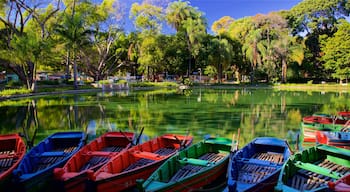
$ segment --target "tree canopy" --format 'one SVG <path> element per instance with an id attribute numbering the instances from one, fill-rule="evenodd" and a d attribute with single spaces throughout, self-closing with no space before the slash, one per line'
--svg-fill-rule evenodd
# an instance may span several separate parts
<path id="1" fill-rule="evenodd" d="M 79 76 L 85 74 L 97 81 L 118 73 L 131 73 L 135 75 L 142 75 L 153 81 L 158 74 L 171 74 L 189 77 L 199 71 L 210 75 L 219 82 L 229 79 L 236 80 L 249 79 L 252 83 L 258 81 L 276 82 L 301 81 L 306 78 L 314 78 L 346 80 L 349 76 L 349 21 L 343 18 L 349 18 L 350 4 L 347 0 L 304 0 L 289 10 L 235 19 L 224 15 L 209 27 L 204 13 L 188 1 L 179 0 L 175 1 L 146 0 L 133 3 L 128 11 L 124 0 L 105 0 L 97 2 L 90 0 L 61 0 L 49 1 L 15 0 L 11 1 L 1 0 L 0 5 L 0 61 L 1 69 L 17 74 L 28 89 L 35 90 L 38 71 L 46 70 L 64 73 L 68 79 L 72 73 L 75 88 L 78 88 L 77 83 Z M 130 31 L 124 29 L 128 18 L 134 23 L 134 29 Z M 165 32 L 163 28 L 172 28 L 173 32 Z"/>

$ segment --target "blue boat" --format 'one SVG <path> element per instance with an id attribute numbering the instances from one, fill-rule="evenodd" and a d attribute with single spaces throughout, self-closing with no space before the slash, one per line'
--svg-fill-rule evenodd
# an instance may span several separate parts
<path id="1" fill-rule="evenodd" d="M 59 132 L 53 134 L 49 136 L 31 149 L 25 156 L 20 163 L 17 169 L 13 170 L 13 176 L 15 184 L 19 191 L 40 191 L 47 183 L 53 176 L 53 169 L 64 165 L 66 161 L 84 145 L 85 136 L 84 132 Z"/>
<path id="2" fill-rule="evenodd" d="M 228 167 L 228 191 L 273 191 L 273 187 L 277 182 L 279 174 L 284 163 L 289 157 L 291 154 L 287 141 L 281 139 L 270 137 L 261 137 L 253 140 L 241 149 L 239 150 L 230 157 L 230 161 Z"/>

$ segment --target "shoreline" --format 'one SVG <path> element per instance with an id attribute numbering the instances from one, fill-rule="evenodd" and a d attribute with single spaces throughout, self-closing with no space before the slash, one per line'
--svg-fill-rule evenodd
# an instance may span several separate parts
<path id="1" fill-rule="evenodd" d="M 213 85 L 195 85 L 190 87 L 190 89 L 204 88 L 209 89 L 275 89 L 281 91 L 310 91 L 317 92 L 350 92 L 350 85 L 338 85 L 340 84 L 335 85 L 319 84 L 315 85 L 315 84 L 310 85 L 304 84 L 300 85 L 296 84 L 288 85 L 263 85 L 259 84 L 253 85 L 235 85 L 231 84 Z M 43 96 L 48 95 L 75 94 L 79 94 L 93 92 L 110 92 L 114 91 L 137 90 L 135 91 L 144 90 L 152 90 L 164 88 L 178 89 L 178 87 L 160 87 L 155 86 L 151 87 L 134 87 L 126 89 L 114 89 L 104 90 L 100 88 L 83 89 L 73 90 L 68 90 L 48 92 L 41 92 L 25 94 L 20 94 L 4 96 L 0 96 L 0 101 L 3 101 L 13 99 L 29 97 Z"/>

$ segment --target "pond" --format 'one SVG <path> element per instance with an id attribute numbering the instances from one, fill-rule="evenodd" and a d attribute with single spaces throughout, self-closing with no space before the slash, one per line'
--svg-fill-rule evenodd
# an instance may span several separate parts
<path id="1" fill-rule="evenodd" d="M 341 110 L 349 109 L 350 100 L 349 93 L 335 92 L 280 91 L 271 89 L 210 89 L 202 87 L 183 91 L 171 89 L 144 91 L 103 92 L 94 92 L 76 95 L 59 95 L 28 98 L 0 102 L 0 111 L 1 115 L 0 126 L 1 134 L 19 132 L 24 135 L 28 145 L 34 145 L 47 136 L 58 131 L 82 130 L 88 132 L 90 140 L 107 131 L 123 131 L 130 130 L 138 133 L 142 128 L 144 134 L 151 138 L 166 133 L 191 134 L 195 142 L 201 140 L 207 135 L 231 138 L 240 129 L 239 145 L 243 146 L 255 137 L 270 136 L 287 139 L 294 149 L 299 132 L 302 117 L 317 112 L 321 112 L 334 114 Z"/>

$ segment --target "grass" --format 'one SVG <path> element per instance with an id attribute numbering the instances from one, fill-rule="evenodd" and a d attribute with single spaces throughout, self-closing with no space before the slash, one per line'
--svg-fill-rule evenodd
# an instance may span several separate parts
<path id="1" fill-rule="evenodd" d="M 274 85 L 273 87 L 280 90 L 295 91 L 293 90 L 310 91 L 350 91 L 350 85 L 348 84 L 327 83 L 325 84 L 311 84 L 307 83 L 309 84 L 286 84 Z"/>
<path id="2" fill-rule="evenodd" d="M 138 82 L 136 83 L 131 83 L 130 86 L 133 87 L 175 87 L 179 85 L 175 82 Z"/>
<path id="3" fill-rule="evenodd" d="M 0 92 L 0 96 L 8 96 L 15 95 L 24 94 L 28 94 L 32 92 L 31 90 L 24 88 L 19 88 L 17 89 L 5 89 Z"/>

